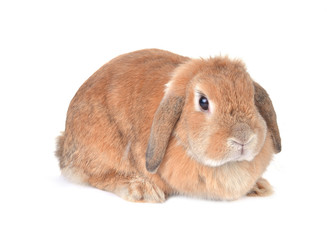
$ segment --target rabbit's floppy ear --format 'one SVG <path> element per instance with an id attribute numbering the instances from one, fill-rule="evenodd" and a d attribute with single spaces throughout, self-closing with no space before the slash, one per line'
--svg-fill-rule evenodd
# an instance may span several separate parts
<path id="1" fill-rule="evenodd" d="M 177 96 L 173 94 L 168 94 L 166 93 L 159 106 L 154 116 L 152 124 L 150 136 L 146 152 L 146 168 L 148 172 L 154 173 L 156 172 L 165 154 L 166 149 L 172 132 L 176 123 L 179 118 L 183 108 L 185 99 L 184 100 L 184 96 Z"/>
<path id="2" fill-rule="evenodd" d="M 146 153 L 146 170 L 152 173 L 155 173 L 164 157 L 172 132 L 182 112 L 185 101 L 185 94 L 188 83 L 195 75 L 200 68 L 203 62 L 202 60 L 190 59 L 176 68 L 170 80 L 166 85 L 165 94 L 158 107 L 154 116 L 147 148 Z"/>
<path id="3" fill-rule="evenodd" d="M 275 151 L 275 153 L 279 153 L 281 150 L 281 140 L 277 123 L 276 115 L 272 102 L 264 88 L 263 88 L 257 83 L 253 81 L 255 91 L 254 100 L 259 112 L 266 122 L 268 128 L 271 133 Z"/>

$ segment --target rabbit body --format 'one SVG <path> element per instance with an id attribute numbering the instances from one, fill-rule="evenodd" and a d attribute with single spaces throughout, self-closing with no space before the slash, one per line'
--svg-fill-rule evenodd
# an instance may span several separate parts
<path id="1" fill-rule="evenodd" d="M 233 200 L 246 195 L 268 195 L 272 191 L 269 183 L 261 177 L 275 153 L 280 151 L 280 139 L 277 125 L 274 120 L 263 118 L 261 106 L 271 105 L 270 99 L 266 97 L 264 90 L 250 79 L 244 67 L 240 62 L 222 58 L 203 59 L 195 60 L 157 49 L 148 49 L 122 55 L 105 64 L 84 83 L 71 101 L 67 114 L 65 131 L 58 139 L 57 153 L 62 174 L 73 181 L 88 184 L 97 188 L 112 192 L 129 201 L 144 202 L 163 202 L 169 195 L 178 194 L 212 199 Z M 212 92 L 209 106 L 213 108 L 208 112 L 197 109 L 196 93 L 198 87 Z M 233 86 L 242 88 L 240 100 L 232 94 Z M 245 160 L 236 156 L 236 146 L 240 147 Z M 251 141 L 248 151 L 244 146 L 243 141 Z M 235 82 L 224 85 L 225 79 L 231 78 Z M 226 89 L 217 94 L 216 85 Z M 229 107 L 219 107 L 223 104 Z M 256 140 L 251 140 L 254 134 Z"/>

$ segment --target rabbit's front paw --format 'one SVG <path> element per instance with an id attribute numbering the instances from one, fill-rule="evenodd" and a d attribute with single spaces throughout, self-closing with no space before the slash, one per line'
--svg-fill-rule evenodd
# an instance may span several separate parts
<path id="1" fill-rule="evenodd" d="M 115 193 L 121 197 L 129 201 L 136 202 L 147 202 L 160 203 L 165 201 L 165 195 L 163 191 L 155 185 L 144 179 L 138 178 L 134 179 L 133 179 L 129 182 L 128 183 L 121 186 L 116 189 Z"/>

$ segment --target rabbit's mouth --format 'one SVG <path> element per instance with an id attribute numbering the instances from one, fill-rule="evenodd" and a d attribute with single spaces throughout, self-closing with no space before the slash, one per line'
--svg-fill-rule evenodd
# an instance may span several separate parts
<path id="1" fill-rule="evenodd" d="M 198 158 L 199 162 L 200 162 L 204 165 L 212 167 L 218 167 L 225 164 L 229 162 L 252 161 L 258 153 L 260 149 L 257 145 L 257 138 L 255 135 L 250 137 L 247 142 L 241 143 L 233 138 L 228 139 L 227 142 L 227 147 L 226 152 L 221 155 L 216 157 L 212 156 L 208 157 L 208 156 L 204 157 L 201 159 Z"/>
<path id="2" fill-rule="evenodd" d="M 249 150 L 243 149 L 243 150 L 235 152 L 228 154 L 229 155 L 222 159 L 213 159 L 207 158 L 202 161 L 201 161 L 204 165 L 212 167 L 218 167 L 225 164 L 229 162 L 251 161 L 254 159 L 255 155 Z"/>
<path id="3" fill-rule="evenodd" d="M 218 167 L 230 162 L 252 161 L 255 157 L 259 151 L 255 151 L 257 150 L 255 146 L 256 146 L 255 140 L 254 140 L 249 144 L 242 145 L 238 144 L 228 144 L 228 149 L 226 153 L 221 156 L 214 157 L 210 156 L 210 157 L 205 154 L 196 154 L 195 150 L 189 148 L 187 152 L 189 156 L 193 158 L 195 160 L 203 165 L 210 167 Z"/>

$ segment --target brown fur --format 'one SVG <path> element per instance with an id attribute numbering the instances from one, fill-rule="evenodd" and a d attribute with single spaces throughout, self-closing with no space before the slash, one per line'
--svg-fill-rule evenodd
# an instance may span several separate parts
<path id="1" fill-rule="evenodd" d="M 191 59 L 161 50 L 151 49 L 134 52 L 117 57 L 103 66 L 86 81 L 77 92 L 68 109 L 65 132 L 59 137 L 56 154 L 59 158 L 61 171 L 64 175 L 75 181 L 89 184 L 97 188 L 113 192 L 127 200 L 141 202 L 163 202 L 167 196 L 174 194 L 182 194 L 213 199 L 236 199 L 247 194 L 261 193 L 270 188 L 268 183 L 262 184 L 261 176 L 270 162 L 275 149 L 280 149 L 280 140 L 275 113 L 268 95 L 260 86 L 252 81 L 241 61 L 232 61 L 227 58 Z M 230 161 L 218 167 L 211 167 L 201 162 L 207 158 L 215 164 L 225 158 L 233 158 L 241 144 L 256 157 L 251 161 Z M 212 112 L 201 112 L 194 109 L 195 88 L 200 87 L 215 108 Z"/>

